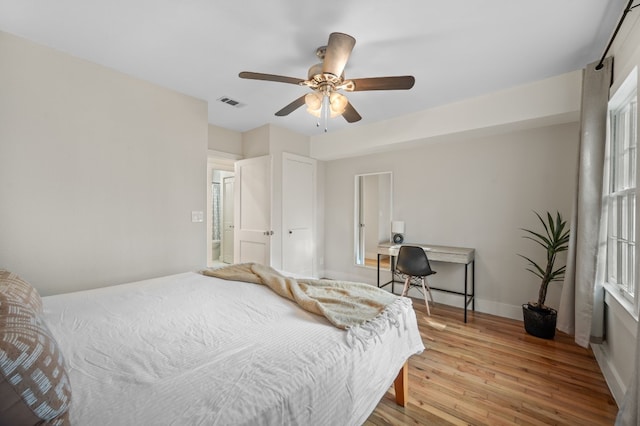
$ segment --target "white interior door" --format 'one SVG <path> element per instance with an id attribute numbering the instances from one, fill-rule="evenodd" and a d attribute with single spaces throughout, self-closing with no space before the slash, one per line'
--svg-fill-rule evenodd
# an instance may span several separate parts
<path id="1" fill-rule="evenodd" d="M 223 177 L 222 199 L 223 197 L 222 210 L 222 224 L 223 228 L 222 245 L 222 261 L 226 263 L 233 263 L 234 251 L 234 176 Z"/>
<path id="2" fill-rule="evenodd" d="M 271 253 L 270 242 L 273 233 L 271 223 L 271 156 L 263 156 L 235 162 L 234 209 L 234 263 L 254 262 L 270 266 Z"/>
<path id="3" fill-rule="evenodd" d="M 282 191 L 283 209 L 282 214 L 283 222 L 282 231 L 283 251 L 282 262 L 284 271 L 305 276 L 314 276 L 314 269 L 315 247 L 314 243 L 315 235 L 315 173 L 316 165 L 315 160 L 286 153 L 283 157 L 283 180 Z"/>

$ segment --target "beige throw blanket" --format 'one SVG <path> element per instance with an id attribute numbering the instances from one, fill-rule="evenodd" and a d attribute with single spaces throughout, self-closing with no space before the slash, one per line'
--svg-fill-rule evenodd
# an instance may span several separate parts
<path id="1" fill-rule="evenodd" d="M 295 302 L 306 311 L 325 316 L 336 327 L 352 331 L 357 329 L 357 333 L 350 333 L 359 340 L 363 340 L 378 334 L 390 325 L 398 326 L 398 314 L 404 313 L 411 304 L 410 299 L 394 295 L 377 287 L 362 283 L 330 280 L 298 279 L 284 276 L 270 267 L 253 263 L 231 265 L 218 269 L 208 269 L 201 272 L 205 275 L 227 280 L 240 281 L 266 285 L 279 295 Z"/>

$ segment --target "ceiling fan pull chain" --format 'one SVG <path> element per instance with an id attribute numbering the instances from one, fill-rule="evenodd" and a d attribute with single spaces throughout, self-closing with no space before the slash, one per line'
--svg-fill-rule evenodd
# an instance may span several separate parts
<path id="1" fill-rule="evenodd" d="M 329 97 L 326 93 L 325 93 L 323 97 L 322 108 L 322 113 L 321 111 L 322 118 L 324 122 L 324 132 L 326 133 L 328 130 L 329 106 L 330 108 Z"/>

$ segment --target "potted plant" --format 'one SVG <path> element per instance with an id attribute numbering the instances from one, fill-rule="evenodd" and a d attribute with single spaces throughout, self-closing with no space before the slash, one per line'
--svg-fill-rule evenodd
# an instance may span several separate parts
<path id="1" fill-rule="evenodd" d="M 532 240 L 544 248 L 546 252 L 546 265 L 542 267 L 530 258 L 520 254 L 529 264 L 528 270 L 541 279 L 537 302 L 522 304 L 525 329 L 529 334 L 546 339 L 553 339 L 555 335 L 557 313 L 555 309 L 545 306 L 548 286 L 551 282 L 562 280 L 565 273 L 566 265 L 556 267 L 557 255 L 562 252 L 567 251 L 569 240 L 569 230 L 565 221 L 557 211 L 555 218 L 547 211 L 546 220 L 538 213 L 534 212 L 544 228 L 544 232 L 537 232 L 527 229 L 521 229 L 527 233 L 523 237 Z"/>

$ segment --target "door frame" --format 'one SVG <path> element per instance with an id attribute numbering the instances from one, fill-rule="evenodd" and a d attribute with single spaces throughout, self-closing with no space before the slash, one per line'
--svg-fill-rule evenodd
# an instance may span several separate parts
<path id="1" fill-rule="evenodd" d="M 213 175 L 213 170 L 219 170 L 231 172 L 234 172 L 234 163 L 242 158 L 242 156 L 215 150 L 208 150 L 207 155 L 207 171 L 206 176 L 207 180 L 206 187 L 206 224 L 206 265 L 210 267 L 213 266 L 211 241 L 211 237 L 213 229 L 212 213 L 212 201 L 211 186 Z"/>
<path id="2" fill-rule="evenodd" d="M 231 175 L 223 176 L 221 184 L 222 198 L 222 227 L 220 247 L 220 260 L 224 263 L 234 263 L 234 251 L 233 246 L 235 238 L 233 234 L 230 238 L 225 238 L 227 221 L 231 223 L 230 229 L 233 233 L 234 226 L 235 214 L 233 210 L 235 206 L 235 174 Z M 231 259 L 227 262 L 225 255 L 227 252 L 227 245 L 231 243 Z M 227 196 L 227 187 L 229 179 L 231 182 L 231 194 Z M 228 206 L 231 206 L 232 212 L 230 218 L 228 215 Z"/>

